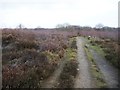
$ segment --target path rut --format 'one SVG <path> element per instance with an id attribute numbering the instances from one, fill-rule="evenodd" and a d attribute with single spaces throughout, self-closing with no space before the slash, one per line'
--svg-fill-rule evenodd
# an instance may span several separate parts
<path id="1" fill-rule="evenodd" d="M 77 43 L 78 51 L 77 49 L 78 57 L 77 59 L 79 64 L 78 66 L 79 70 L 78 69 L 78 74 L 76 78 L 74 87 L 77 88 L 93 88 L 94 86 L 92 80 L 91 74 L 90 71 L 90 67 L 86 54 L 83 46 L 84 42 L 82 37 L 77 37 Z"/>
<path id="2" fill-rule="evenodd" d="M 66 60 L 63 60 L 61 61 L 59 66 L 49 78 L 42 82 L 41 88 L 57 88 L 57 87 L 59 83 L 58 81 L 60 74 L 63 70 L 63 68 L 65 64 Z"/>
<path id="3" fill-rule="evenodd" d="M 118 86 L 118 70 L 114 67 L 107 61 L 106 61 L 104 57 L 103 57 L 98 53 L 94 50 L 90 49 L 90 51 L 92 54 L 97 65 L 104 76 L 106 82 L 108 86 L 108 88 L 117 88 Z"/>

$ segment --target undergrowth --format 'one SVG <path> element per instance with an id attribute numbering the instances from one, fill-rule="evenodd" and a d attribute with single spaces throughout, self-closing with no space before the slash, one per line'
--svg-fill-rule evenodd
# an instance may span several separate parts
<path id="1" fill-rule="evenodd" d="M 95 39 L 91 38 L 89 41 L 91 45 L 92 44 L 91 48 L 92 47 L 94 49 L 100 54 L 104 57 L 107 58 L 105 59 L 111 63 L 111 64 L 119 69 L 120 69 L 120 64 L 119 66 L 120 62 L 120 56 L 118 55 L 120 51 L 119 46 L 120 48 L 120 46 L 117 41 L 114 41 L 110 39 L 104 39 L 98 38 L 100 39 Z"/>
<path id="2" fill-rule="evenodd" d="M 97 66 L 91 53 L 88 49 L 89 48 L 84 48 L 86 52 L 88 59 L 90 62 L 91 63 L 90 66 L 91 69 L 90 69 L 94 79 L 95 83 L 98 89 L 99 88 L 106 88 L 107 86 L 106 82 L 104 81 L 102 73 L 101 73 L 99 68 Z"/>
<path id="3" fill-rule="evenodd" d="M 11 30 L 7 29 L 2 31 L 2 52 L 3 50 L 2 57 L 2 65 L 3 63 L 2 69 L 2 73 L 3 75 L 2 80 L 3 88 L 39 88 L 41 87 L 41 83 L 40 82 L 48 78 L 54 71 L 57 67 L 58 67 L 59 63 L 63 57 L 65 52 L 65 50 L 68 46 L 67 39 L 68 41 L 69 36 L 58 34 L 53 34 L 55 35 L 49 34 L 51 35 L 41 33 L 39 31 L 25 30 Z M 49 32 L 51 33 L 50 30 Z"/>
<path id="4" fill-rule="evenodd" d="M 73 88 L 74 84 L 74 80 L 77 74 L 78 63 L 76 59 L 77 58 L 76 55 L 77 55 L 76 48 L 77 50 L 76 42 L 76 38 L 72 38 L 68 41 L 70 41 L 69 48 L 67 48 L 65 55 L 67 56 L 65 57 L 67 61 L 65 65 L 61 74 L 60 75 L 59 81 L 60 83 L 58 87 L 67 88 Z"/>
<path id="5" fill-rule="evenodd" d="M 84 39 L 86 40 L 86 45 L 89 45 L 86 47 L 84 47 L 86 53 L 89 61 L 90 61 L 90 68 L 92 69 L 90 69 L 93 76 L 93 78 L 95 82 L 97 88 L 107 88 L 107 85 L 105 81 L 104 80 L 103 74 L 101 72 L 99 68 L 96 64 L 94 60 L 94 58 L 92 54 L 89 50 L 91 48 L 95 48 L 93 49 L 98 50 L 99 53 L 103 56 L 106 54 L 102 51 L 103 50 L 99 48 L 101 47 L 96 47 L 95 43 L 92 43 L 96 40 L 93 38 L 92 40 L 89 38 Z"/>

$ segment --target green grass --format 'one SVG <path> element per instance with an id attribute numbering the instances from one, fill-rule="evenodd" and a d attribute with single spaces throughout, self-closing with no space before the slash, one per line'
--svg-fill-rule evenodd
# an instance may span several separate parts
<path id="1" fill-rule="evenodd" d="M 105 53 L 103 50 L 103 48 L 99 47 L 101 46 L 95 43 L 95 39 L 93 38 L 92 38 L 88 40 L 88 38 L 85 38 L 87 44 L 88 43 L 90 47 L 90 48 L 94 49 L 96 51 L 101 55 L 102 55 L 104 58 L 106 54 Z M 92 43 L 91 44 L 91 42 L 92 42 Z M 93 44 L 95 45 L 92 45 Z"/>
<path id="2" fill-rule="evenodd" d="M 112 41 L 108 43 L 108 42 L 102 42 L 104 41 L 101 42 L 102 39 L 98 40 L 98 41 L 92 38 L 89 40 L 86 38 L 85 39 L 88 44 L 89 42 L 90 48 L 91 48 L 101 55 L 103 57 L 108 61 L 109 61 L 109 63 L 119 69 L 120 69 L 119 62 L 118 52 L 113 51 L 115 50 L 114 43 L 113 41 L 112 43 Z M 105 41 L 107 39 L 103 40 Z M 109 46 L 112 45 L 114 46 Z"/>
<path id="3" fill-rule="evenodd" d="M 76 38 L 74 37 L 69 39 L 69 44 L 70 44 L 69 48 L 66 49 L 66 58 L 68 58 L 68 60 L 76 60 L 77 51 L 76 40 Z M 74 46 L 72 48 L 71 46 L 73 43 L 74 41 Z M 76 48 L 74 48 L 75 46 Z"/>
<path id="4" fill-rule="evenodd" d="M 94 60 L 92 55 L 87 48 L 84 48 L 87 55 L 89 61 L 90 61 L 91 65 L 90 69 L 91 67 L 91 72 L 92 74 L 97 87 L 98 88 L 106 88 L 107 86 L 106 82 L 104 81 L 103 76 L 96 64 Z"/>
<path id="5" fill-rule="evenodd" d="M 77 49 L 76 42 L 76 37 L 72 37 L 74 38 L 70 38 L 69 41 L 69 47 L 75 49 Z"/>
<path id="6" fill-rule="evenodd" d="M 76 49 L 68 48 L 66 51 L 66 58 L 68 58 L 68 60 L 72 60 L 76 59 L 76 52 L 77 54 Z"/>
<path id="7" fill-rule="evenodd" d="M 104 81 L 103 76 L 96 64 L 92 55 L 90 51 L 89 52 L 89 48 L 91 48 L 97 51 L 100 55 L 105 56 L 105 54 L 103 50 L 101 49 L 103 48 L 99 48 L 101 47 L 96 45 L 96 44 L 93 45 L 89 42 L 93 41 L 94 44 L 94 39 L 92 39 L 88 40 L 87 37 L 85 40 L 87 41 L 85 42 L 89 44 L 89 47 L 88 48 L 84 48 L 87 55 L 89 62 L 90 60 L 91 66 L 91 72 L 94 78 L 95 83 L 96 81 L 96 86 L 99 88 L 106 88 L 107 86 L 106 82 Z"/>
<path id="8" fill-rule="evenodd" d="M 107 86 L 106 82 L 104 81 L 103 76 L 96 64 L 92 55 L 90 51 L 89 52 L 89 48 L 91 48 L 95 50 L 99 53 L 104 56 L 105 54 L 102 49 L 98 46 L 97 47 L 94 43 L 93 45 L 89 42 L 93 41 L 93 44 L 95 40 L 93 38 L 88 40 L 87 36 L 86 38 L 85 36 L 85 43 L 89 44 L 89 47 L 87 48 L 84 47 L 85 51 L 87 55 L 87 57 L 90 63 L 90 69 L 95 82 L 97 88 L 106 88 Z"/>
<path id="9" fill-rule="evenodd" d="M 92 48 L 98 52 L 98 53 L 104 57 L 105 57 L 106 54 L 105 53 L 102 48 L 98 45 L 95 45 L 90 47 Z"/>

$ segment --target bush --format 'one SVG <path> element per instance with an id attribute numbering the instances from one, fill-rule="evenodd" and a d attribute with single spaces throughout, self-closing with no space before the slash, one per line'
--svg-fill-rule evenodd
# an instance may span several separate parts
<path id="1" fill-rule="evenodd" d="M 11 35 L 13 34 L 3 34 L 2 37 L 2 46 L 6 46 L 11 43 L 15 41 L 16 37 L 16 36 Z"/>
<path id="2" fill-rule="evenodd" d="M 25 88 L 36 88 L 41 87 L 41 85 L 40 81 L 47 79 L 54 71 L 59 64 L 60 61 L 63 56 L 64 56 L 65 50 L 68 46 L 67 39 L 68 41 L 68 35 L 65 34 L 63 35 L 56 34 L 54 37 L 51 37 L 51 35 L 45 33 L 44 35 L 42 30 L 42 34 L 38 31 L 33 31 L 35 32 L 24 30 L 5 30 L 1 33 L 3 33 L 3 41 L 2 45 L 3 49 L 2 59 L 4 64 L 3 65 L 3 71 L 2 69 L 3 75 L 3 88 Z"/>
<path id="3" fill-rule="evenodd" d="M 38 45 L 36 41 L 29 40 L 23 39 L 25 40 L 19 40 L 15 42 L 16 47 L 19 49 L 23 49 L 27 48 L 30 49 L 34 48 L 37 49 L 38 47 Z"/>
<path id="4" fill-rule="evenodd" d="M 71 48 L 76 49 L 77 49 L 76 40 L 73 40 L 71 44 Z"/>
<path id="5" fill-rule="evenodd" d="M 71 61 L 67 61 L 65 65 L 61 74 L 60 75 L 60 79 L 59 80 L 60 82 L 59 87 L 66 88 L 73 88 L 74 82 L 74 78 L 76 77 L 77 73 L 78 63 L 74 60 L 69 60 Z"/>
<path id="6" fill-rule="evenodd" d="M 103 39 L 105 40 L 100 39 L 100 40 L 95 42 L 96 44 L 100 46 L 105 53 L 105 56 L 106 60 L 107 60 L 116 67 L 119 68 L 120 66 L 118 64 L 120 61 L 119 54 L 118 56 L 119 50 L 119 43 L 114 40 L 114 41 L 110 39 Z"/>

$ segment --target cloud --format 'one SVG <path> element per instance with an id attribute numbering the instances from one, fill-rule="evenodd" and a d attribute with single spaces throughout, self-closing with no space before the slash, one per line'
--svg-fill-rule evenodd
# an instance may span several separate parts
<path id="1" fill-rule="evenodd" d="M 21 23 L 25 25 L 27 27 L 35 27 L 39 26 L 44 27 L 56 27 L 54 26 L 60 23 L 66 23 L 81 25 L 87 25 L 94 26 L 98 23 L 102 23 L 109 26 L 113 26 L 117 27 L 118 12 L 117 7 L 118 2 L 114 0 L 1 0 L 0 3 L 0 27 L 16 27 L 17 24 Z"/>

